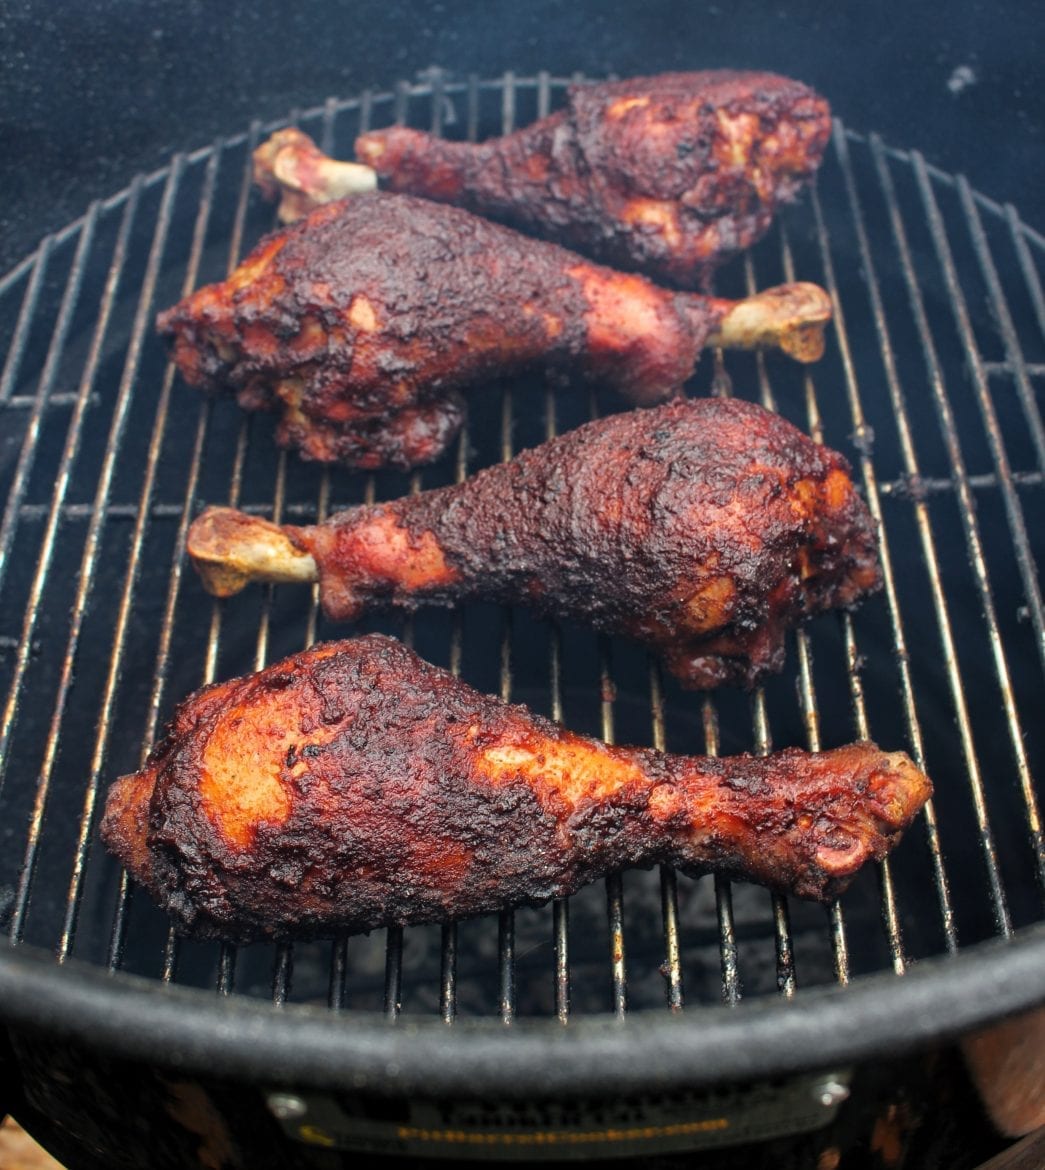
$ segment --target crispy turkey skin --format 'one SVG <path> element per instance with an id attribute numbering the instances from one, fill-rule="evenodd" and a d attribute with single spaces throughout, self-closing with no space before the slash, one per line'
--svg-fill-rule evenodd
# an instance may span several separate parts
<path id="1" fill-rule="evenodd" d="M 322 525 L 281 527 L 224 508 L 207 511 L 192 524 L 187 549 L 210 591 L 227 596 L 253 578 L 320 583 L 323 610 L 334 620 L 353 620 L 374 609 L 459 604 L 477 597 L 521 606 L 639 640 L 655 650 L 685 687 L 706 688 L 726 683 L 750 686 L 783 664 L 786 634 L 798 621 L 831 608 L 853 606 L 880 584 L 874 522 L 854 487 L 845 458 L 808 438 L 780 416 L 743 400 L 713 398 L 675 401 L 599 419 L 451 486 L 343 512 Z"/>
<path id="2" fill-rule="evenodd" d="M 309 459 L 361 468 L 412 467 L 441 455 L 463 422 L 463 391 L 530 368 L 558 371 L 612 387 L 637 404 L 651 404 L 677 391 L 691 374 L 705 343 L 757 347 L 776 344 L 801 361 L 815 360 L 823 350 L 822 330 L 832 311 L 828 295 L 815 285 L 792 283 L 737 302 L 668 291 L 638 276 L 599 267 L 566 250 L 428 200 L 375 192 L 322 206 L 295 225 L 266 237 L 226 281 L 198 290 L 158 316 L 157 329 L 171 341 L 174 360 L 188 383 L 210 391 L 232 390 L 245 410 L 279 410 L 278 441 Z"/>
<path id="3" fill-rule="evenodd" d="M 827 899 L 841 892 L 864 862 L 885 855 L 929 796 L 931 784 L 907 757 L 862 742 L 817 755 L 791 749 L 765 757 L 687 757 L 606 745 L 475 691 L 390 638 L 375 636 L 318 645 L 249 677 L 211 686 L 186 699 L 141 771 L 119 779 L 108 792 L 102 839 L 186 933 L 235 940 L 303 938 L 466 916 L 566 895 L 618 867 L 666 862 L 693 873 L 715 870 L 805 897 Z"/>
<path id="4" fill-rule="evenodd" d="M 765 72 L 712 71 L 668 74 L 570 87 L 565 108 L 512 134 L 480 143 L 452 142 L 400 126 L 365 133 L 355 142 L 356 159 L 373 167 L 389 189 L 454 203 L 561 243 L 618 268 L 641 271 L 659 281 L 690 288 L 701 287 L 715 268 L 765 235 L 779 204 L 790 200 L 815 174 L 832 131 L 829 103 L 804 84 Z M 324 196 L 323 172 L 313 164 L 300 167 L 299 197 L 311 183 L 319 198 Z"/>

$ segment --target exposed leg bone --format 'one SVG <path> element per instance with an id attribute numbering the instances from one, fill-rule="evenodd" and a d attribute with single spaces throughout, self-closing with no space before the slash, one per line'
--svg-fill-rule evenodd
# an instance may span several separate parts
<path id="1" fill-rule="evenodd" d="M 821 359 L 825 348 L 824 327 L 832 318 L 832 308 L 829 296 L 823 288 L 811 283 L 799 282 L 769 288 L 740 301 L 723 303 L 729 305 L 717 329 L 708 336 L 708 344 L 734 349 L 753 349 L 778 348 L 799 362 L 810 363 Z"/>
<path id="2" fill-rule="evenodd" d="M 270 522 L 226 507 L 208 508 L 191 526 L 188 539 L 188 552 L 209 594 L 223 598 L 236 594 L 252 581 L 279 583 L 311 583 L 318 580 L 318 569 L 311 555 L 295 546 L 280 527 Z"/>
<path id="3" fill-rule="evenodd" d="M 266 198 L 273 201 L 279 197 L 278 217 L 282 223 L 289 224 L 301 218 L 320 205 L 351 195 L 374 190 L 377 186 L 377 173 L 365 164 L 337 161 L 323 154 L 309 136 L 294 127 L 276 132 L 254 151 L 254 180 Z"/>

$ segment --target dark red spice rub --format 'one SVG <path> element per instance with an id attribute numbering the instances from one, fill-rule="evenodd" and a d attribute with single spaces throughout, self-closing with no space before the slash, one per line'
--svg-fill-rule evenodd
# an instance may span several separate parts
<path id="1" fill-rule="evenodd" d="M 476 144 L 450 141 L 401 126 L 372 131 L 356 139 L 356 158 L 374 167 L 389 189 L 451 202 L 556 241 L 616 267 L 639 271 L 680 287 L 701 287 L 718 266 L 765 234 L 780 203 L 790 200 L 815 174 L 832 131 L 829 104 L 805 84 L 768 73 L 710 71 L 668 74 L 570 87 L 565 108 L 512 134 Z"/>
<path id="2" fill-rule="evenodd" d="M 792 749 L 766 757 L 701 758 L 612 746 L 572 733 L 522 708 L 482 695 L 390 638 L 375 636 L 315 646 L 251 676 L 205 689 L 186 699 L 141 771 L 117 780 L 107 796 L 102 839 L 186 933 L 233 940 L 305 938 L 470 915 L 565 895 L 619 867 L 667 862 L 693 874 L 715 869 L 805 897 L 829 899 L 842 891 L 862 864 L 891 848 L 932 791 L 928 780 L 906 757 L 863 742 L 816 755 Z"/>
<path id="3" fill-rule="evenodd" d="M 710 330 L 715 327 L 731 303 L 673 293 L 640 278 L 600 268 L 557 246 L 531 239 L 460 210 L 411 197 L 373 193 L 322 206 L 291 227 L 266 237 L 225 283 L 203 287 L 158 317 L 158 330 L 172 340 L 174 360 L 189 383 L 211 391 L 232 388 L 244 409 L 281 409 L 278 440 L 307 458 L 365 468 L 414 465 L 436 459 L 457 431 L 463 416 L 459 391 L 529 367 L 563 370 L 599 380 L 639 403 L 654 402 L 680 387 L 691 374 Z"/>
<path id="4" fill-rule="evenodd" d="M 685 686 L 703 688 L 729 683 L 749 686 L 783 665 L 785 633 L 801 620 L 831 608 L 851 606 L 880 586 L 875 526 L 840 454 L 814 442 L 781 417 L 740 399 L 676 400 L 655 408 L 604 417 L 479 473 L 463 483 L 386 503 L 349 509 L 319 527 L 283 527 L 293 544 L 313 555 L 319 570 L 323 608 L 332 619 L 354 619 L 371 608 L 455 605 L 474 597 L 532 606 L 540 612 L 636 638 L 655 650 Z"/>

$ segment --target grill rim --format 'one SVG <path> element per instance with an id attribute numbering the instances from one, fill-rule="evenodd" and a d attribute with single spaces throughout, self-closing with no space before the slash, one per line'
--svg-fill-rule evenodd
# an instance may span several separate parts
<path id="1" fill-rule="evenodd" d="M 336 1013 L 326 1007 L 223 997 L 122 972 L 108 973 L 73 958 L 58 967 L 50 952 L 24 944 L 0 946 L 0 1002 L 8 1025 L 106 1051 L 109 1055 L 197 1074 L 324 1089 L 345 1085 L 356 1091 L 472 1094 L 479 1097 L 528 1097 L 560 1093 L 647 1092 L 758 1080 L 894 1056 L 952 1038 L 1045 1001 L 1045 924 L 1034 924 L 1008 937 L 968 946 L 959 954 L 924 959 L 901 978 L 885 970 L 844 985 L 827 985 L 800 991 L 792 998 L 768 996 L 746 1002 L 742 1013 L 715 1006 L 688 1007 L 681 1013 L 644 1012 L 587 1014 L 564 1025 L 556 1019 L 516 1017 L 508 1029 L 500 1017 L 458 1019 L 451 1028 L 439 1017 L 394 1019 L 381 1012 Z"/>

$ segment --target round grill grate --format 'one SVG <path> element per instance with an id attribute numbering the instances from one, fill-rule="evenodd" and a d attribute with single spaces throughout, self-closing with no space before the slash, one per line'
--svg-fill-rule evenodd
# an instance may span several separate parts
<path id="1" fill-rule="evenodd" d="M 0 697 L 0 915 L 16 948 L 0 957 L 15 992 L 35 950 L 121 974 L 111 989 L 132 987 L 125 974 L 236 997 L 335 1009 L 369 1029 L 373 1012 L 418 1021 L 516 1022 L 516 1031 L 593 1016 L 659 1021 L 666 1009 L 702 1018 L 733 1004 L 735 1026 L 777 1017 L 794 997 L 807 1053 L 825 1054 L 819 1013 L 841 985 L 884 996 L 917 959 L 943 985 L 989 953 L 986 980 L 1019 966 L 1018 987 L 962 1016 L 966 1023 L 1045 997 L 1045 978 L 1026 962 L 1043 947 L 1045 859 L 1033 765 L 1044 757 L 1045 732 L 1035 715 L 1045 661 L 1045 622 L 1038 579 L 1045 436 L 1036 395 L 1045 372 L 1044 240 L 1018 217 L 923 160 L 837 126 L 816 188 L 782 216 L 769 237 L 722 272 L 718 293 L 737 296 L 789 279 L 817 280 L 835 297 L 836 319 L 824 361 L 808 369 L 762 355 L 706 356 L 689 390 L 757 399 L 848 456 L 882 532 L 886 590 L 854 616 L 826 616 L 793 637 L 786 671 L 754 693 L 684 694 L 634 647 L 489 606 L 364 626 L 398 635 L 472 683 L 604 738 L 700 753 L 830 746 L 864 735 L 909 752 L 934 777 L 936 796 L 896 853 L 827 910 L 714 879 L 628 871 L 561 904 L 472 921 L 299 946 L 235 948 L 181 941 L 97 843 L 97 819 L 109 780 L 137 767 L 177 700 L 203 683 L 247 672 L 318 638 L 345 635 L 291 590 L 261 590 L 214 604 L 184 565 L 185 530 L 203 503 L 228 503 L 271 517 L 309 521 L 344 506 L 450 482 L 622 403 L 607 396 L 521 379 L 474 391 L 456 456 L 420 473 L 360 476 L 303 464 L 274 449 L 269 419 L 244 418 L 230 402 L 204 402 L 177 381 L 151 328 L 155 313 L 198 284 L 219 279 L 274 221 L 250 185 L 250 152 L 275 126 L 252 125 L 248 132 L 171 160 L 47 239 L 0 283 L 0 330 L 7 352 L 0 388 Z M 526 123 L 561 104 L 566 80 L 508 76 L 494 81 L 432 79 L 294 114 L 290 119 L 342 158 L 361 129 L 399 122 L 473 140 Z M 876 1024 L 882 1045 L 914 1036 L 902 1013 Z M 941 991 L 930 1032 L 950 1028 Z M 75 993 L 69 1013 L 92 1011 Z"/>

